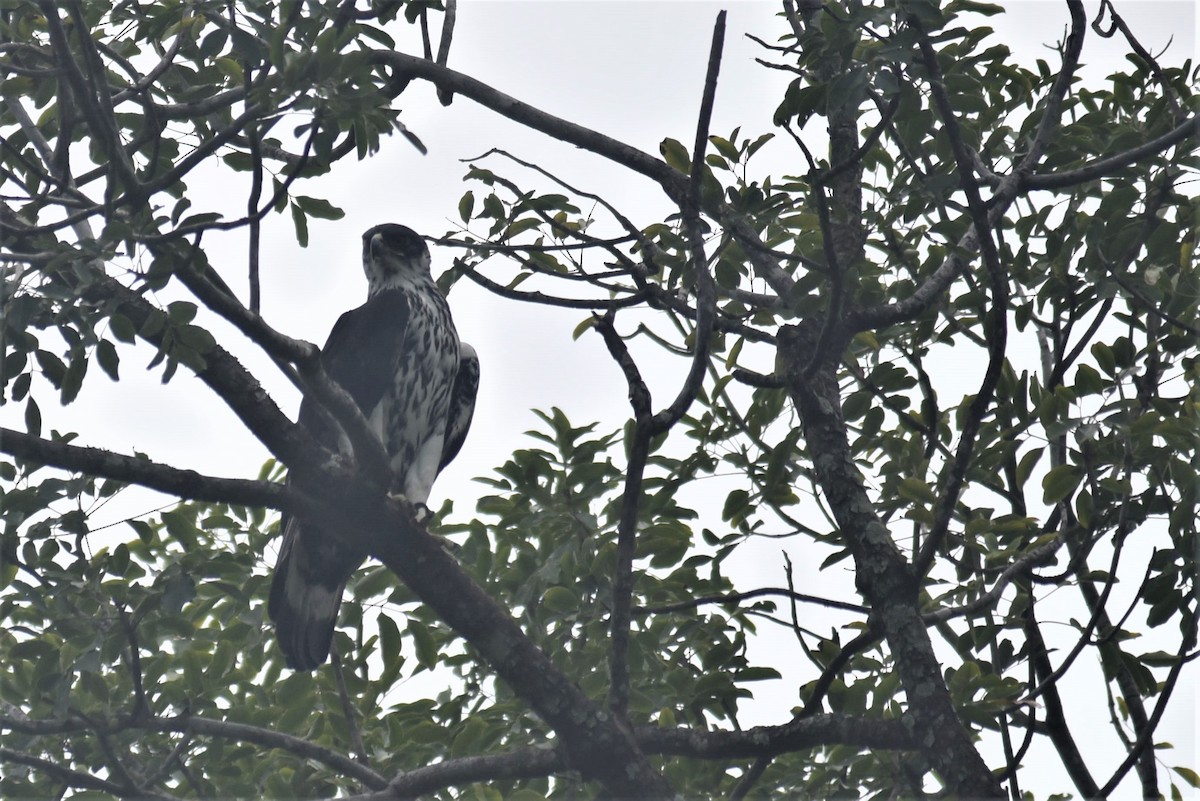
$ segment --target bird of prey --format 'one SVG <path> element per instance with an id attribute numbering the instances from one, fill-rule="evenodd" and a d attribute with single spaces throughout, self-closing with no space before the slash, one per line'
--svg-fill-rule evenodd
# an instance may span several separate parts
<path id="1" fill-rule="evenodd" d="M 370 288 L 367 302 L 339 317 L 321 353 L 321 366 L 356 402 L 386 450 L 393 474 L 387 484 L 415 504 L 425 504 L 437 474 L 458 454 L 470 425 L 479 378 L 479 363 L 473 347 L 459 340 L 446 300 L 430 275 L 430 253 L 423 239 L 407 227 L 385 223 L 363 234 L 363 265 Z M 326 661 L 345 584 L 363 560 L 363 555 L 314 523 L 285 515 L 282 521 L 283 540 L 273 578 L 268 608 L 280 646 L 293 670 L 312 670 Z M 349 452 L 349 442 L 332 417 L 307 396 L 301 403 L 298 421 L 321 445 L 336 452 Z"/>

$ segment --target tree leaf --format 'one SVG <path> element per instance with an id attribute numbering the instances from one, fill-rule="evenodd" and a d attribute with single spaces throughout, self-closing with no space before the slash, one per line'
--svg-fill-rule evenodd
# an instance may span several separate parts
<path id="1" fill-rule="evenodd" d="M 1081 469 L 1077 465 L 1070 464 L 1058 466 L 1050 470 L 1042 480 L 1043 494 L 1043 501 L 1048 504 L 1054 504 L 1070 496 L 1081 481 L 1083 475 Z"/>
<path id="2" fill-rule="evenodd" d="M 687 149 L 675 139 L 667 138 L 660 143 L 660 152 L 668 164 L 675 169 L 688 175 L 691 167 L 691 157 Z"/>

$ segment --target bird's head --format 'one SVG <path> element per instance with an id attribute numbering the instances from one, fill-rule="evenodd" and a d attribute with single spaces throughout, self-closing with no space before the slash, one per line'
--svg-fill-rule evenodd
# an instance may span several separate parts
<path id="1" fill-rule="evenodd" d="M 363 268 L 369 283 L 369 291 L 372 295 L 383 289 L 423 280 L 430 280 L 430 255 L 427 245 L 421 236 L 405 226 L 389 223 L 373 227 L 363 234 Z"/>

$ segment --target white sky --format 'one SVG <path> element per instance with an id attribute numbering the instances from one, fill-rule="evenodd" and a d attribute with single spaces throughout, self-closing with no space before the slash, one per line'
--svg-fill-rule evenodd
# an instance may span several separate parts
<path id="1" fill-rule="evenodd" d="M 310 221 L 311 244 L 304 250 L 296 245 L 289 216 L 269 218 L 264 225 L 263 313 L 283 333 L 321 343 L 338 314 L 362 302 L 366 290 L 359 263 L 359 234 L 383 221 L 401 222 L 432 236 L 455 228 L 466 165 L 459 162 L 497 146 L 549 168 L 573 185 L 602 195 L 639 223 L 658 219 L 669 207 L 657 185 L 588 154 L 526 130 L 460 97 L 442 109 L 430 85 L 414 82 L 399 102 L 405 123 L 430 149 L 424 158 L 399 137 L 388 139 L 375 159 L 340 165 L 333 176 L 301 182 L 297 192 L 325 197 L 348 212 L 340 222 Z M 695 2 L 462 2 L 449 65 L 541 109 L 616 137 L 652 154 L 665 136 L 691 143 L 714 18 L 723 4 Z M 570 333 L 586 313 L 532 308 L 497 299 L 463 279 L 450 294 L 458 329 L 480 351 L 483 377 L 474 428 L 462 453 L 435 486 L 431 506 L 453 496 L 460 518 L 488 488 L 469 480 L 499 466 L 515 449 L 532 445 L 522 434 L 538 422 L 528 409 L 561 406 L 576 425 L 601 419 L 603 431 L 619 426 L 628 413 L 624 385 L 596 334 L 572 342 Z M 41 394 L 45 428 L 83 431 L 80 443 L 146 453 L 156 459 L 218 475 L 253 477 L 268 454 L 201 383 L 183 371 L 166 387 L 154 379 L 136 380 L 150 353 L 121 346 L 123 382 L 114 385 L 96 371 L 71 409 L 58 409 L 50 393 Z M 771 115 L 791 75 L 758 67 L 752 59 L 765 54 L 742 34 L 750 32 L 770 41 L 782 30 L 773 18 L 778 4 L 730 0 L 725 54 L 711 132 L 725 136 L 737 125 L 750 136 L 771 130 Z M 1190 2 L 1124 2 L 1117 6 L 1153 53 L 1175 38 L 1164 63 L 1175 64 L 1195 55 L 1196 6 Z M 1041 57 L 1057 65 L 1055 52 L 1039 47 L 1059 39 L 1069 17 L 1062 2 L 1005 2 L 1010 14 L 987 22 L 1023 60 Z M 1166 764 L 1198 766 L 1194 664 L 1157 739 L 1175 742 Z M 194 213 L 212 206 L 239 215 L 244 203 L 244 174 L 190 180 Z M 1021 782 L 1040 797 L 1072 789 L 1045 741 L 1026 760 Z M 236 290 L 244 291 L 245 241 L 241 234 L 207 235 L 210 259 Z M 780 543 L 769 543 L 739 562 L 739 586 L 783 585 Z M 752 723 L 784 723 L 795 700 L 794 681 L 757 685 Z M 286 411 L 294 414 L 299 394 L 250 348 L 239 345 L 236 351 Z M 787 545 L 806 577 L 803 590 L 855 599 L 842 574 L 819 576 L 803 543 Z M 1085 46 L 1085 78 L 1094 82 L 1124 62 L 1114 63 L 1115 40 L 1101 40 L 1089 31 Z M 764 630 L 753 656 L 762 662 L 799 661 L 790 632 Z M 1079 743 L 1099 782 L 1120 757 L 1112 747 L 1091 748 L 1088 722 L 1071 717 Z M 763 151 L 757 168 L 777 174 L 803 170 L 791 144 L 779 140 Z M 1095 711 L 1094 725 L 1108 728 L 1101 685 L 1077 687 L 1084 695 L 1067 712 Z M 111 505 L 104 513 L 113 521 L 158 505 L 142 494 Z M 670 399 L 680 372 L 673 363 L 656 375 L 656 405 Z M 0 407 L 0 425 L 23 429 L 21 406 Z M 448 266 L 455 254 L 434 248 L 435 271 Z M 719 528 L 719 505 L 701 523 Z M 990 749 L 990 764 L 1001 763 L 999 749 Z M 1098 3 L 1087 2 L 1090 20 Z"/>

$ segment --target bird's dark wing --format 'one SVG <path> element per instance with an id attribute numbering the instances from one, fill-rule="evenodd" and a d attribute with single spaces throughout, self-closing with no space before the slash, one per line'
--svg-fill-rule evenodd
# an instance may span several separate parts
<path id="1" fill-rule="evenodd" d="M 344 546 L 339 540 L 314 525 L 285 517 L 282 522 L 283 540 L 273 576 L 267 610 L 275 626 L 276 637 L 289 667 L 295 670 L 313 670 L 322 664 L 328 655 L 345 584 L 365 556 Z"/>
<path id="2" fill-rule="evenodd" d="M 302 522 L 285 514 L 281 521 L 283 540 L 272 582 L 268 610 L 276 628 L 277 639 L 291 669 L 312 671 L 327 659 L 345 583 L 364 557 L 310 522 Z M 345 390 L 367 416 L 392 385 L 409 317 L 409 302 L 402 291 L 388 290 L 373 295 L 365 304 L 340 316 L 321 352 L 321 363 L 328 376 Z M 337 451 L 340 435 L 331 418 L 322 413 L 317 403 L 307 397 L 302 401 L 298 422 L 325 446 Z"/>
<path id="3" fill-rule="evenodd" d="M 478 357 L 474 349 L 468 343 L 460 342 L 459 366 L 454 380 L 448 412 L 447 429 L 439 468 L 439 472 L 455 458 L 462 446 L 471 424 L 480 377 L 480 369 Z"/>
<path id="4" fill-rule="evenodd" d="M 409 302 L 404 292 L 397 290 L 385 290 L 371 297 L 365 304 L 342 315 L 334 326 L 322 351 L 321 362 L 326 374 L 348 392 L 365 416 L 369 416 L 376 405 L 393 383 L 397 361 L 409 321 Z M 306 397 L 301 404 L 298 422 L 312 433 L 317 440 L 327 447 L 336 447 L 338 437 L 315 402 Z"/>

